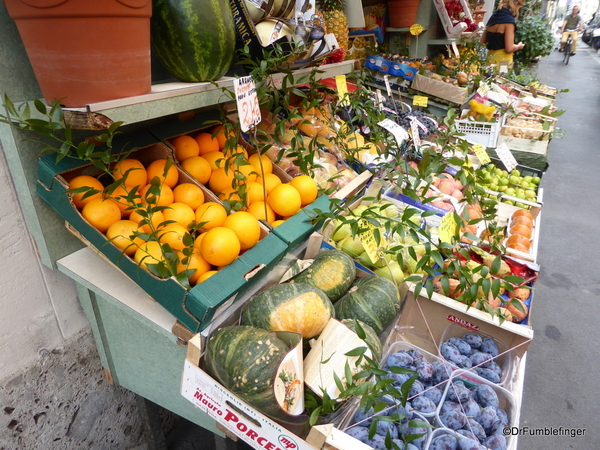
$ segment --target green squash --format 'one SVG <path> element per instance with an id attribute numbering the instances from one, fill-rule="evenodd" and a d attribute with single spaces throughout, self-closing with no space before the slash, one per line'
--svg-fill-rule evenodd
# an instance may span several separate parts
<path id="1" fill-rule="evenodd" d="M 381 341 L 379 337 L 373 328 L 365 323 L 357 319 L 344 319 L 340 322 L 345 325 L 357 334 L 356 321 L 365 333 L 365 342 L 371 351 L 373 355 L 373 359 L 377 364 L 381 360 L 382 354 L 382 345 Z"/>
<path id="2" fill-rule="evenodd" d="M 258 409 L 265 413 L 277 413 L 278 405 L 275 398 L 273 386 L 279 365 L 289 350 L 286 344 L 273 333 L 265 330 L 248 326 L 230 326 L 219 329 L 210 336 L 207 343 L 205 361 L 207 372 L 229 390 Z"/>
<path id="3" fill-rule="evenodd" d="M 322 290 L 333 303 L 344 295 L 350 287 L 356 276 L 356 268 L 354 262 L 350 256 L 341 250 L 334 249 L 324 251 L 318 254 L 309 268 L 297 275 L 290 283 L 308 283 Z"/>
<path id="4" fill-rule="evenodd" d="M 321 333 L 334 312 L 333 305 L 324 292 L 314 286 L 304 283 L 284 283 L 269 288 L 253 297 L 243 308 L 241 314 L 241 324 L 260 328 L 271 331 L 287 331 L 299 333 L 305 338 L 311 338 Z"/>
<path id="5" fill-rule="evenodd" d="M 357 279 L 349 290 L 335 305 L 335 317 L 339 319 L 357 319 L 371 326 L 377 334 L 380 334 L 395 318 L 399 311 L 401 303 L 399 292 L 395 284 L 391 281 L 383 277 L 376 275 L 371 275 Z"/>

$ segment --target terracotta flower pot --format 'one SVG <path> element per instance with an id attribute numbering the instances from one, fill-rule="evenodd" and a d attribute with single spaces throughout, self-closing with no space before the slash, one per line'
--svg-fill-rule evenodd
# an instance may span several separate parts
<path id="1" fill-rule="evenodd" d="M 395 28 L 409 27 L 416 23 L 416 19 L 419 3 L 420 0 L 388 0 L 388 8 L 389 26 Z"/>
<path id="2" fill-rule="evenodd" d="M 10 16 L 15 21 L 45 100 L 49 103 L 54 99 L 59 100 L 64 107 L 81 107 L 91 103 L 148 93 L 151 89 L 150 34 L 151 0 L 4 0 Z"/>

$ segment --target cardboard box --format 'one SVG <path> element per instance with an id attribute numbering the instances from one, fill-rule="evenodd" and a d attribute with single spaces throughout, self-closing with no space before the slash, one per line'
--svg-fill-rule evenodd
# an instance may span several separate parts
<path id="1" fill-rule="evenodd" d="M 503 143 L 507 145 L 510 150 L 518 151 L 546 156 L 548 151 L 549 137 L 543 140 L 535 140 L 512 137 L 513 136 L 506 136 L 501 134 L 498 138 L 497 144 L 499 145 Z"/>
<path id="2" fill-rule="evenodd" d="M 194 332 L 198 332 L 208 325 L 215 314 L 247 289 L 260 282 L 263 276 L 279 262 L 287 250 L 287 246 L 275 234 L 264 231 L 262 240 L 254 247 L 244 253 L 233 262 L 206 281 L 187 291 L 175 278 L 161 279 L 142 269 L 130 258 L 122 254 L 121 250 L 109 242 L 104 234 L 95 229 L 86 221 L 75 207 L 67 193 L 68 187 L 68 180 L 79 174 L 96 174 L 98 170 L 84 161 L 74 158 L 65 158 L 57 164 L 55 155 L 47 155 L 39 160 L 37 190 L 38 194 L 70 224 L 82 241 L 99 252 L 108 260 L 144 289 L 151 297 L 162 305 L 186 327 Z M 172 152 L 163 143 L 157 142 L 155 137 L 146 130 L 141 130 L 134 134 L 116 135 L 113 148 L 121 149 L 127 143 L 129 149 L 137 147 L 141 149 L 131 155 L 143 161 L 148 161 L 169 156 Z M 180 176 L 185 181 L 194 182 L 185 178 L 185 173 L 180 171 Z"/>
<path id="3" fill-rule="evenodd" d="M 463 104 L 466 100 L 469 94 L 469 90 L 466 88 L 457 86 L 425 76 L 417 74 L 412 82 L 411 89 L 425 93 L 456 104 Z"/>

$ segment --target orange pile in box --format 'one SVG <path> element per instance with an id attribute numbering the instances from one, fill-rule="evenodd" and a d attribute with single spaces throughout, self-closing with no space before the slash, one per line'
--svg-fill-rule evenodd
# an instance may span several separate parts
<path id="1" fill-rule="evenodd" d="M 154 161 L 146 167 L 139 160 L 126 159 L 119 162 L 111 172 L 115 181 L 124 178 L 123 184 L 106 188 L 96 178 L 85 175 L 75 177 L 69 183 L 70 190 L 80 189 L 71 193 L 74 204 L 89 223 L 107 236 L 110 241 L 143 267 L 163 261 L 169 252 L 177 253 L 177 275 L 185 271 L 191 285 L 200 283 L 237 258 L 241 252 L 253 247 L 259 241 L 261 232 L 258 220 L 250 213 L 241 211 L 228 215 L 223 205 L 215 202 L 205 202 L 204 193 L 200 187 L 191 183 L 179 183 L 179 173 L 175 165 L 170 165 L 163 159 Z"/>
<path id="2" fill-rule="evenodd" d="M 273 164 L 267 156 L 255 154 L 249 156 L 243 147 L 238 146 L 233 150 L 225 150 L 226 135 L 222 127 L 218 127 L 209 132 L 201 132 L 193 136 L 183 135 L 173 139 L 171 144 L 175 150 L 175 155 L 182 168 L 200 183 L 205 185 L 223 201 L 230 203 L 234 209 L 246 211 L 258 219 L 262 219 L 276 226 L 289 217 L 294 215 L 303 207 L 311 203 L 316 199 L 318 192 L 317 182 L 305 175 L 298 176 L 288 183 L 283 183 L 273 172 Z"/>

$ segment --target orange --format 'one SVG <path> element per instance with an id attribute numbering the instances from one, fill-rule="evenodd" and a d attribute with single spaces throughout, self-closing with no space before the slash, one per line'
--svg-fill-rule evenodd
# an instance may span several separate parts
<path id="1" fill-rule="evenodd" d="M 223 205 L 215 202 L 206 202 L 197 209 L 195 213 L 196 218 L 196 222 L 198 225 L 203 224 L 200 229 L 202 231 L 206 231 L 216 227 L 221 227 L 227 216 L 227 213 Z"/>
<path id="2" fill-rule="evenodd" d="M 201 282 L 205 281 L 209 278 L 219 272 L 215 270 L 211 270 L 211 271 L 206 272 L 199 277 L 196 283 L 197 284 L 201 283 Z"/>
<path id="3" fill-rule="evenodd" d="M 175 154 L 176 158 L 180 163 L 188 158 L 199 155 L 199 148 L 198 144 L 195 139 L 190 136 L 186 135 L 182 135 L 173 139 L 171 142 L 172 147 L 175 149 Z"/>
<path id="4" fill-rule="evenodd" d="M 226 172 L 223 168 L 213 171 L 211 175 L 208 183 L 209 189 L 215 193 L 225 192 L 224 191 L 229 188 L 232 188 L 234 181 L 235 177 L 235 173 L 231 168 Z M 237 184 L 242 184 L 239 180 Z"/>
<path id="5" fill-rule="evenodd" d="M 237 190 L 238 189 L 231 188 L 227 188 L 222 191 L 222 192 L 218 194 L 218 198 L 223 201 L 227 200 L 231 202 L 241 202 L 241 198 Z"/>
<path id="6" fill-rule="evenodd" d="M 272 223 L 273 228 L 274 227 L 276 227 L 286 222 L 284 221 L 286 220 L 277 220 Z"/>
<path id="7" fill-rule="evenodd" d="M 133 159 L 123 159 L 116 164 L 112 173 L 115 181 L 125 177 L 124 185 L 130 187 L 147 185 L 147 172 L 143 165 L 139 160 Z"/>
<path id="8" fill-rule="evenodd" d="M 249 182 L 256 181 L 257 177 L 257 174 L 253 166 L 249 164 L 246 164 L 242 165 L 236 166 L 238 171 L 245 176 L 245 182 Z"/>
<path id="9" fill-rule="evenodd" d="M 191 228 L 191 226 L 195 220 L 195 212 L 188 204 L 175 202 L 170 204 L 167 208 L 163 210 L 165 221 L 173 221 L 187 229 L 189 231 Z"/>
<path id="10" fill-rule="evenodd" d="M 268 195 L 267 202 L 272 208 L 276 214 L 286 217 L 296 214 L 301 209 L 301 196 L 297 189 L 289 184 L 282 184 L 275 187 Z"/>
<path id="11" fill-rule="evenodd" d="M 534 218 L 534 217 L 532 213 L 528 210 L 522 209 L 518 209 L 512 214 L 511 218 L 513 218 L 513 219 L 518 217 L 523 216 L 530 218 L 533 222 Z"/>
<path id="12" fill-rule="evenodd" d="M 140 191 L 141 200 L 143 204 L 149 204 L 155 206 L 167 206 L 173 203 L 174 195 L 172 189 L 168 186 L 164 184 L 160 185 L 160 190 L 156 193 L 149 193 L 149 191 L 152 186 L 149 184 L 144 186 Z"/>
<path id="13" fill-rule="evenodd" d="M 183 240 L 187 232 L 186 228 L 178 224 L 168 224 L 158 230 L 158 236 L 160 244 L 169 244 L 170 247 L 175 250 L 183 250 L 185 247 Z"/>
<path id="14" fill-rule="evenodd" d="M 142 267 L 147 269 L 148 264 L 158 264 L 159 262 L 164 260 L 161 247 L 158 241 L 148 241 L 141 245 L 136 251 L 134 255 L 134 260 Z"/>
<path id="15" fill-rule="evenodd" d="M 73 195 L 72 196 L 72 200 L 78 210 L 82 210 L 83 206 L 92 200 L 97 199 L 102 199 L 102 192 L 104 188 L 101 182 L 91 176 L 85 175 L 81 175 L 75 177 L 69 181 L 69 189 L 72 190 L 84 187 L 88 187 L 94 190 L 99 191 L 83 199 L 82 197 L 87 193 L 83 192 Z"/>
<path id="16" fill-rule="evenodd" d="M 179 176 L 176 165 L 170 160 L 171 166 L 165 171 L 167 164 L 167 159 L 157 159 L 148 165 L 147 170 L 147 183 L 149 184 L 154 177 L 158 177 L 160 179 L 160 183 L 166 185 L 170 188 L 173 188 L 177 183 Z"/>
<path id="17" fill-rule="evenodd" d="M 238 211 L 228 216 L 224 221 L 223 226 L 234 231 L 240 242 L 241 251 L 247 250 L 255 245 L 259 240 L 261 231 L 258 219 L 248 212 Z"/>
<path id="18" fill-rule="evenodd" d="M 224 266 L 229 264 L 235 260 L 239 254 L 241 248 L 240 243 L 234 231 L 225 227 L 215 227 L 208 231 L 202 241 L 200 247 L 200 251 L 203 258 L 212 265 L 219 266 Z"/>
<path id="19" fill-rule="evenodd" d="M 281 179 L 274 174 L 270 173 L 272 174 L 266 174 L 264 180 L 264 185 L 266 189 L 267 194 L 269 194 L 274 188 L 282 183 Z M 263 180 L 260 176 L 256 178 L 256 182 L 262 185 L 263 185 Z"/>
<path id="20" fill-rule="evenodd" d="M 509 246 L 511 249 L 525 253 L 529 253 L 529 247 L 528 247 L 525 245 L 518 243 L 516 243 Z"/>
<path id="21" fill-rule="evenodd" d="M 121 211 L 118 205 L 114 200 L 108 199 L 96 198 L 85 204 L 81 212 L 82 216 L 95 228 L 105 234 L 111 225 L 121 219 Z"/>
<path id="22" fill-rule="evenodd" d="M 141 238 L 135 236 L 134 233 L 138 231 L 138 224 L 130 220 L 118 220 L 109 227 L 106 233 L 107 238 L 116 246 L 126 254 L 132 257 L 136 251 L 144 242 Z"/>
<path id="23" fill-rule="evenodd" d="M 265 194 L 262 185 L 255 181 L 246 183 L 246 196 L 247 204 L 250 205 L 258 201 L 265 201 Z"/>
<path id="24" fill-rule="evenodd" d="M 209 152 L 216 151 L 220 151 L 219 141 L 215 138 L 212 137 L 211 133 L 202 132 L 196 135 L 195 139 L 198 145 L 199 149 L 199 156 Z"/>
<path id="25" fill-rule="evenodd" d="M 272 173 L 273 169 L 273 165 L 270 159 L 266 155 L 252 154 L 248 159 L 248 160 L 260 177 L 263 173 L 268 174 Z"/>
<path id="26" fill-rule="evenodd" d="M 528 238 L 525 237 L 518 234 L 514 234 L 507 239 L 506 246 L 512 248 L 516 245 L 524 246 L 528 250 L 529 250 L 531 243 Z"/>
<path id="27" fill-rule="evenodd" d="M 211 168 L 211 171 L 213 171 L 224 167 L 225 155 L 220 151 L 214 151 L 206 153 L 202 156 L 209 164 Z"/>
<path id="28" fill-rule="evenodd" d="M 181 167 L 200 183 L 205 184 L 208 182 L 211 175 L 212 170 L 210 165 L 207 160 L 200 156 L 194 156 L 185 160 L 180 163 Z"/>
<path id="29" fill-rule="evenodd" d="M 204 232 L 197 236 L 194 242 L 193 247 L 198 250 L 200 249 L 201 242 L 204 237 L 207 234 Z"/>
<path id="30" fill-rule="evenodd" d="M 289 184 L 295 188 L 300 193 L 301 199 L 301 205 L 305 206 L 315 201 L 317 197 L 318 193 L 318 187 L 316 182 L 310 177 L 306 175 L 301 175 L 292 179 Z"/>
<path id="31" fill-rule="evenodd" d="M 510 234 L 513 235 L 517 234 L 523 236 L 528 239 L 531 238 L 532 232 L 531 228 L 530 228 L 522 224 L 512 225 L 509 231 Z"/>
<path id="32" fill-rule="evenodd" d="M 149 234 L 153 233 L 149 223 L 151 223 L 154 229 L 154 230 L 158 229 L 165 220 L 164 215 L 162 211 L 155 211 L 146 219 L 137 211 L 133 210 L 131 213 L 129 219 L 130 220 L 138 224 L 140 231 Z M 140 225 L 143 220 L 144 224 Z"/>
<path id="33" fill-rule="evenodd" d="M 532 228 L 533 226 L 533 221 L 529 218 L 525 216 L 520 216 L 513 219 L 511 219 L 511 226 L 513 226 L 519 224 Z"/>
<path id="34" fill-rule="evenodd" d="M 225 147 L 226 140 L 234 136 L 234 134 L 230 131 L 228 135 L 226 135 L 225 130 L 223 125 L 219 125 L 214 128 L 212 133 L 214 137 L 218 142 L 220 151 L 221 149 L 222 151 Z"/>
<path id="35" fill-rule="evenodd" d="M 121 211 L 123 217 L 129 217 L 129 216 L 133 210 L 133 206 L 135 205 L 135 202 L 140 202 L 139 197 L 133 200 L 134 203 L 129 203 L 127 199 L 129 195 L 132 188 L 121 186 L 116 187 L 107 197 L 115 201 L 118 205 Z"/>
<path id="36" fill-rule="evenodd" d="M 235 148 L 231 149 L 223 150 L 224 154 L 231 159 L 235 160 L 236 158 L 240 157 L 246 160 L 248 160 L 248 154 L 245 148 L 239 145 L 238 144 Z"/>
<path id="37" fill-rule="evenodd" d="M 266 220 L 267 222 L 272 223 L 275 221 L 275 213 L 269 205 L 263 201 L 258 201 L 248 206 L 247 211 L 248 212 L 258 219 Z"/>
<path id="38" fill-rule="evenodd" d="M 180 273 L 187 270 L 194 270 L 194 271 L 188 280 L 191 285 L 195 285 L 200 277 L 207 272 L 211 270 L 211 265 L 201 256 L 200 251 L 196 250 L 187 258 L 187 264 L 184 264 L 180 261 L 177 266 L 177 272 Z"/>
<path id="39" fill-rule="evenodd" d="M 195 211 L 200 205 L 204 203 L 205 198 L 204 191 L 198 186 L 192 183 L 181 183 L 173 189 L 174 198 L 174 202 L 187 204 L 189 206 Z"/>

